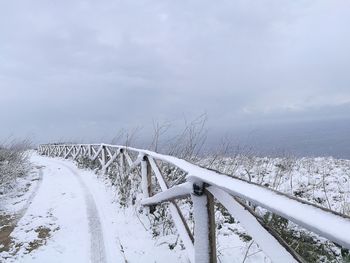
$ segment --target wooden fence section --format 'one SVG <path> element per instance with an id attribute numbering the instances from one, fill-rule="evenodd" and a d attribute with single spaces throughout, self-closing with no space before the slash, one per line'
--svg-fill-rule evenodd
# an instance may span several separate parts
<path id="1" fill-rule="evenodd" d="M 151 207 L 167 201 L 172 218 L 188 254 L 190 262 L 216 262 L 216 245 L 214 200 L 222 204 L 234 218 L 238 220 L 270 259 L 274 262 L 304 262 L 297 254 L 285 244 L 283 240 L 258 217 L 242 200 L 247 200 L 289 220 L 346 248 L 350 249 L 350 218 L 330 210 L 244 180 L 200 167 L 175 157 L 156 153 L 151 151 L 122 146 L 103 144 L 76 144 L 72 145 L 54 144 L 39 145 L 38 150 L 40 154 L 53 157 L 71 158 L 75 159 L 82 156 L 86 157 L 93 161 L 98 160 L 104 173 L 110 165 L 119 159 L 119 165 L 127 167 L 127 172 L 140 166 L 141 174 L 141 186 L 144 197 L 142 201 L 143 205 Z M 186 173 L 186 182 L 170 187 L 158 166 L 159 162 L 166 163 Z M 194 233 L 192 233 L 176 203 L 177 198 L 190 197 L 193 203 L 194 221 Z M 151 184 L 152 176 L 155 176 L 156 180 L 162 191 L 153 195 Z M 133 161 L 132 156 L 136 156 Z"/>

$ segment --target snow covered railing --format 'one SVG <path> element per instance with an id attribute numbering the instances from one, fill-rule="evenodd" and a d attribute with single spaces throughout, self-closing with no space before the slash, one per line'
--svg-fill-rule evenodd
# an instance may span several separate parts
<path id="1" fill-rule="evenodd" d="M 343 215 L 260 185 L 198 166 L 178 158 L 150 151 L 130 147 L 104 144 L 76 144 L 72 145 L 56 144 L 39 145 L 38 150 L 40 154 L 55 157 L 71 158 L 75 159 L 80 156 L 85 156 L 92 160 L 98 160 L 104 173 L 112 163 L 119 159 L 119 165 L 123 166 L 127 164 L 129 170 L 141 167 L 141 185 L 144 197 L 141 204 L 151 207 L 164 202 L 169 202 L 169 209 L 176 227 L 185 247 L 191 262 L 216 262 L 216 244 L 214 199 L 225 207 L 233 217 L 239 221 L 255 241 L 270 258 L 274 262 L 304 262 L 301 258 L 270 228 L 241 200 L 247 200 L 293 222 L 302 227 L 328 239 L 350 250 L 350 218 Z M 159 162 L 166 163 L 186 173 L 186 182 L 181 184 L 170 187 L 159 169 Z M 194 233 L 192 233 L 175 200 L 184 197 L 190 197 L 193 203 L 194 215 Z M 153 195 L 151 179 L 153 173 L 162 191 Z M 131 151 L 136 157 L 134 161 L 131 157 Z"/>

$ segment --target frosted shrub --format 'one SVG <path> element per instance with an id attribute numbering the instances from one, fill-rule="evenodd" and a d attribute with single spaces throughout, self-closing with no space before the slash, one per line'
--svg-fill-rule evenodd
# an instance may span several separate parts
<path id="1" fill-rule="evenodd" d="M 79 168 L 87 169 L 96 170 L 100 168 L 100 164 L 98 160 L 99 159 L 91 160 L 89 157 L 85 156 L 81 156 L 76 160 Z"/>
<path id="2" fill-rule="evenodd" d="M 108 169 L 107 174 L 106 174 L 116 190 L 118 195 L 118 199 L 120 206 L 125 207 L 134 204 L 137 195 L 139 190 L 140 180 L 140 176 L 137 176 L 138 171 L 137 170 L 127 173 L 126 166 L 122 167 L 116 163 L 113 163 Z"/>
<path id="3" fill-rule="evenodd" d="M 12 143 L 8 146 L 0 146 L 0 194 L 5 194 L 13 188 L 17 178 L 25 176 L 30 168 L 26 151 L 28 144 L 23 142 L 18 143 Z"/>

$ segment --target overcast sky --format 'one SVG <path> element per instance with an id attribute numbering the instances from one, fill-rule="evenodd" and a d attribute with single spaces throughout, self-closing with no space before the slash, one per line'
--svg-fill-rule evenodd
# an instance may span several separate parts
<path id="1" fill-rule="evenodd" d="M 258 124 L 289 123 L 297 121 L 347 118 L 350 112 L 350 4 L 349 0 L 337 1 L 261 1 L 233 0 L 203 1 L 130 0 L 78 1 L 73 0 L 41 1 L 11 1 L 0 1 L 0 139 L 9 136 L 32 136 L 37 142 L 71 138 L 82 138 L 86 140 L 109 139 L 121 128 L 148 127 L 153 121 L 177 121 L 186 118 L 192 118 L 206 112 L 208 116 L 208 128 L 220 132 Z"/>

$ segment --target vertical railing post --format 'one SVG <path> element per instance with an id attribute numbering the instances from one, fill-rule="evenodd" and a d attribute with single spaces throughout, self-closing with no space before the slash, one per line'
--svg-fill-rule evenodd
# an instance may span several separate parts
<path id="1" fill-rule="evenodd" d="M 50 157 L 51 153 L 51 148 L 52 147 L 48 146 L 47 156 Z"/>
<path id="2" fill-rule="evenodd" d="M 65 145 L 64 144 L 63 149 L 62 153 L 63 151 L 62 157 L 65 158 L 67 153 L 67 146 Z"/>
<path id="3" fill-rule="evenodd" d="M 125 163 L 126 165 L 126 159 L 124 153 L 124 149 L 121 149 L 119 150 L 120 154 L 120 171 L 122 176 L 125 177 L 127 176 L 125 172 L 126 171 L 125 167 L 126 169 Z"/>
<path id="4" fill-rule="evenodd" d="M 105 149 L 106 150 L 104 145 L 102 145 L 101 154 L 102 158 L 101 156 L 101 162 L 102 170 L 101 168 L 102 174 L 105 174 L 106 172 L 106 166 L 105 168 L 106 162 L 106 153 Z"/>
<path id="5" fill-rule="evenodd" d="M 79 149 L 78 153 L 78 157 L 81 156 L 79 157 L 83 156 L 83 146 L 81 145 L 79 145 L 78 151 Z"/>
<path id="6" fill-rule="evenodd" d="M 143 156 L 141 163 L 141 185 L 144 198 L 147 198 L 151 196 L 151 169 L 149 163 L 147 159 L 147 156 Z"/>
<path id="7" fill-rule="evenodd" d="M 91 150 L 92 146 L 90 145 L 88 145 L 88 158 L 91 159 L 92 159 L 92 148 Z"/>
<path id="8" fill-rule="evenodd" d="M 147 156 L 143 156 L 143 158 L 141 162 L 141 176 L 142 178 L 141 185 L 144 197 L 145 198 L 151 197 L 152 195 L 152 179 L 151 177 L 152 173 L 152 169 L 149 161 Z M 154 212 L 156 207 L 154 205 L 150 205 L 152 206 L 149 206 L 149 212 L 152 213 Z"/>
<path id="9" fill-rule="evenodd" d="M 81 150 L 81 146 L 80 145 L 76 145 L 78 146 L 75 146 L 75 153 L 73 159 L 73 160 L 77 160 L 76 159 L 79 155 Z"/>
<path id="10" fill-rule="evenodd" d="M 124 149 L 120 149 L 120 166 L 122 174 L 124 175 L 125 162 Z"/>
<path id="11" fill-rule="evenodd" d="M 213 196 L 208 192 L 204 189 L 204 185 L 201 181 L 201 183 L 193 183 L 193 192 L 191 196 L 192 197 L 194 213 L 194 240 L 195 258 L 195 262 L 206 263 L 217 263 L 216 252 L 215 216 Z"/>
<path id="12" fill-rule="evenodd" d="M 86 157 L 88 153 L 88 149 L 89 147 L 90 146 L 86 145 L 84 147 L 84 156 Z"/>
<path id="13" fill-rule="evenodd" d="M 215 213 L 214 198 L 212 194 L 208 191 L 207 192 L 206 188 L 204 192 L 207 198 L 207 210 L 209 222 L 208 221 L 209 231 L 208 235 L 209 239 L 209 244 L 210 252 L 209 250 L 210 256 L 210 262 L 212 263 L 216 263 L 217 261 L 216 239 L 216 230 Z"/>
<path id="14" fill-rule="evenodd" d="M 72 149 L 71 156 L 73 159 L 73 161 L 76 155 L 76 152 L 77 150 L 75 145 L 71 146 L 74 147 Z"/>
<path id="15" fill-rule="evenodd" d="M 58 157 L 62 157 L 61 156 L 63 152 L 63 146 L 61 145 L 60 144 L 59 149 Z"/>

